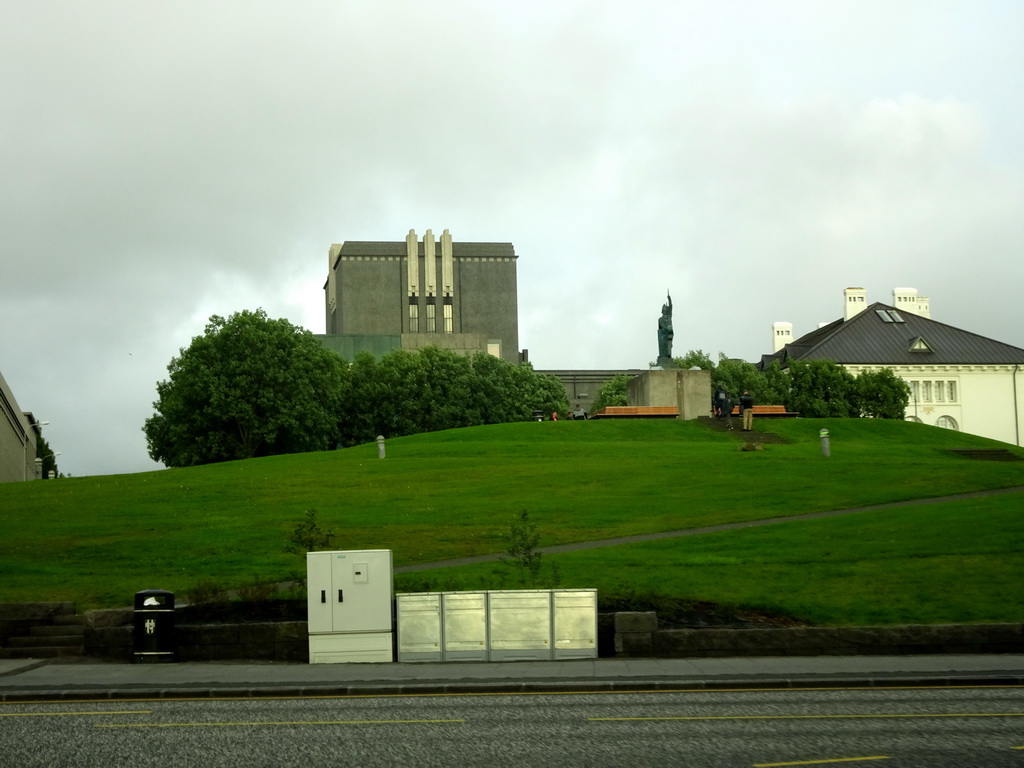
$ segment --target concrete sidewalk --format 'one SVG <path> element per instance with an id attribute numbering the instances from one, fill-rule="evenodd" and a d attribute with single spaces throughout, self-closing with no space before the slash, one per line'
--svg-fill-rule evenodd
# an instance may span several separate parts
<path id="1" fill-rule="evenodd" d="M 1024 655 L 837 656 L 698 659 L 606 659 L 537 662 L 344 664 L 220 663 L 137 664 L 79 662 L 67 664 L 28 660 L 0 660 L 0 702 L 111 699 L 265 697 L 586 691 L 857 686 L 1024 685 Z"/>

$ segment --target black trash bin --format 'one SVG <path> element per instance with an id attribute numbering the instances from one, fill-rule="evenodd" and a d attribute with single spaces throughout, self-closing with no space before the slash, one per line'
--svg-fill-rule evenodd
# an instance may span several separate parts
<path id="1" fill-rule="evenodd" d="M 135 593 L 134 610 L 134 649 L 133 662 L 138 663 L 176 662 L 176 652 L 174 618 L 174 594 L 165 590 L 151 589 Z"/>
<path id="2" fill-rule="evenodd" d="M 539 422 L 542 422 L 544 419 L 544 410 L 532 410 L 532 420 Z"/>

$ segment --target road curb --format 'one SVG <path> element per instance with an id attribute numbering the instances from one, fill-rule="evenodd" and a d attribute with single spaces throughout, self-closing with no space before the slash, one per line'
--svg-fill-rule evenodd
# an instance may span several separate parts
<path id="1" fill-rule="evenodd" d="M 708 681 L 670 680 L 499 681 L 462 683 L 445 682 L 407 684 L 385 684 L 228 686 L 97 689 L 29 690 L 0 691 L 1 703 L 151 700 L 308 698 L 471 695 L 609 693 L 672 691 L 775 690 L 782 689 L 970 687 L 1003 687 L 1024 686 L 1024 675 L 1016 674 L 975 675 L 957 675 L 881 677 L 855 677 L 746 678 Z"/>

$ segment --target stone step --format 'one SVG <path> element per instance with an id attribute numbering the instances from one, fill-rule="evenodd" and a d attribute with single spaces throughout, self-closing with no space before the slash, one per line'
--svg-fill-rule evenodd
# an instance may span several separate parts
<path id="1" fill-rule="evenodd" d="M 59 626 L 85 626 L 87 622 L 85 615 L 75 614 L 71 614 L 69 615 L 58 615 L 53 618 L 53 624 Z"/>
<path id="2" fill-rule="evenodd" d="M 59 637 L 64 636 L 81 638 L 85 632 L 85 626 L 80 624 L 75 625 L 53 626 L 39 626 L 31 628 L 29 632 L 29 636 L 34 637 Z"/>
<path id="3" fill-rule="evenodd" d="M 83 646 L 83 637 L 79 635 L 63 635 L 59 636 L 40 636 L 12 637 L 7 640 L 7 647 L 12 648 L 68 647 L 79 646 Z"/>
<path id="4" fill-rule="evenodd" d="M 84 656 L 84 647 L 80 646 L 57 646 L 30 648 L 4 647 L 0 649 L 0 659 L 22 659 L 45 658 L 76 657 Z"/>

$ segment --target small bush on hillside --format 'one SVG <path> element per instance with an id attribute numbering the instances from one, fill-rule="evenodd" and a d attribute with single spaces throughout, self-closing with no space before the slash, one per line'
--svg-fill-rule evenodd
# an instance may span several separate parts
<path id="1" fill-rule="evenodd" d="M 268 602 L 278 597 L 278 588 L 276 583 L 268 581 L 264 578 L 254 574 L 238 588 L 237 592 L 239 600 L 246 602 Z"/>
<path id="2" fill-rule="evenodd" d="M 288 543 L 285 547 L 285 551 L 304 557 L 309 552 L 327 550 L 331 549 L 336 535 L 333 530 L 324 530 L 317 521 L 317 512 L 314 508 L 306 511 L 304 520 L 297 525 L 288 537 Z"/>
<path id="3" fill-rule="evenodd" d="M 542 559 L 543 554 L 538 548 L 540 537 L 535 523 L 530 520 L 528 511 L 523 510 L 512 522 L 507 533 L 503 535 L 506 545 L 505 556 L 501 556 L 501 562 L 514 569 L 520 585 L 535 588 L 541 586 L 543 564 Z M 556 563 L 551 565 L 548 582 L 553 588 L 560 584 L 560 573 Z"/>
<path id="4" fill-rule="evenodd" d="M 207 617 L 222 613 L 226 608 L 230 600 L 229 589 L 222 583 L 213 579 L 203 579 L 192 585 L 185 593 L 186 600 L 195 615 L 199 617 Z"/>

